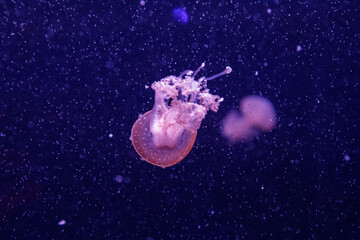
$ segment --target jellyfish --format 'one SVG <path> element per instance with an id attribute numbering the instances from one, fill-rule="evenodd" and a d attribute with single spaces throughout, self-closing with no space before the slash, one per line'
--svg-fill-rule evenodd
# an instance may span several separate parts
<path id="1" fill-rule="evenodd" d="M 222 122 L 222 135 L 230 141 L 234 143 L 239 141 L 244 142 L 253 140 L 254 137 L 258 136 L 260 132 L 264 131 L 265 132 L 271 131 L 275 127 L 276 123 L 276 115 L 274 107 L 272 103 L 267 98 L 260 96 L 247 96 L 241 100 L 240 105 L 240 109 L 241 113 L 238 111 L 230 111 L 227 115 Z"/>
<path id="2" fill-rule="evenodd" d="M 188 14 L 184 8 L 176 8 L 172 10 L 172 16 L 175 21 L 179 23 L 184 25 L 188 23 L 189 19 L 189 18 Z"/>
<path id="3" fill-rule="evenodd" d="M 190 70 L 186 70 L 178 76 L 168 76 L 160 80 L 153 83 L 151 87 L 155 92 L 155 98 L 153 108 L 149 111 L 139 117 L 134 124 L 131 131 L 131 138 L 133 146 L 142 159 L 154 165 L 165 168 L 176 164 L 186 157 L 193 146 L 197 135 L 197 131 L 200 127 L 202 121 L 209 110 L 217 112 L 220 104 L 224 99 L 217 95 L 212 95 L 207 87 L 207 81 L 228 74 L 232 71 L 230 67 L 226 67 L 224 71 L 211 77 L 201 77 L 195 81 L 195 77 L 201 69 L 205 67 L 205 63 L 202 63 L 200 67 L 194 72 Z"/>

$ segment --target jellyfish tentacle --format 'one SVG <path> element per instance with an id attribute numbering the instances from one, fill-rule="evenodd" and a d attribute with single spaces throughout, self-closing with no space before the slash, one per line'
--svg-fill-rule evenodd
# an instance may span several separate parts
<path id="1" fill-rule="evenodd" d="M 192 77 L 195 78 L 195 77 L 200 70 L 205 67 L 205 62 L 203 62 L 196 70 L 193 74 Z"/>
<path id="2" fill-rule="evenodd" d="M 191 70 L 186 70 L 182 72 L 179 76 L 179 78 L 184 78 L 182 77 L 186 75 L 189 76 L 193 74 L 193 71 Z"/>
<path id="3" fill-rule="evenodd" d="M 229 66 L 227 66 L 224 71 L 221 72 L 210 77 L 205 78 L 205 80 L 212 80 L 221 76 L 228 74 L 232 72 L 232 68 Z"/>

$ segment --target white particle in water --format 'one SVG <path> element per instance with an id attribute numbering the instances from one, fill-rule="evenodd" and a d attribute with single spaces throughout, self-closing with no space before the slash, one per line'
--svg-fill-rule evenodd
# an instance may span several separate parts
<path id="1" fill-rule="evenodd" d="M 118 175 L 115 177 L 115 181 L 119 183 L 123 182 L 123 176 L 119 175 Z"/>
<path id="2" fill-rule="evenodd" d="M 66 224 L 66 221 L 63 219 L 59 221 L 58 224 L 60 226 L 62 226 Z"/>

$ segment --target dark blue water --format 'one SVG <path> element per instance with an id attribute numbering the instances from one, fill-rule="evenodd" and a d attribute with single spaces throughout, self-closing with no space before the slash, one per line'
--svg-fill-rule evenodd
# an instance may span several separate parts
<path id="1" fill-rule="evenodd" d="M 0 239 L 318 239 L 358 239 L 360 235 L 360 143 L 359 138 L 360 112 L 360 1 L 215 1 L 211 2 L 153 1 L 120 1 L 0 1 Z M 130 131 L 139 114 L 151 109 L 154 98 L 153 89 L 144 87 L 168 75 L 177 75 L 186 69 L 196 69 L 204 60 L 208 64 L 201 73 L 207 76 L 220 72 L 228 65 L 233 68 L 233 73 L 207 83 L 212 92 L 226 98 L 217 113 L 209 113 L 203 122 L 193 149 L 185 159 L 175 166 L 163 169 L 140 160 L 130 141 Z M 221 136 L 220 122 L 229 110 L 237 108 L 241 97 L 252 94 L 261 95 L 273 101 L 278 117 L 278 125 L 272 132 L 263 134 L 250 143 L 230 145 Z M 180 15 L 172 14 L 172 10 L 181 8 Z M 187 22 L 180 16 L 188 16 Z"/>

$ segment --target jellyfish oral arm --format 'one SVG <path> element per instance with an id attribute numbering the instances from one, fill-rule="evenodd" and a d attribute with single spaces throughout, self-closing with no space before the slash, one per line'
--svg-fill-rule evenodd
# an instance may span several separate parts
<path id="1" fill-rule="evenodd" d="M 209 78 L 202 77 L 196 81 L 194 78 L 197 73 L 206 65 L 203 62 L 200 67 L 194 72 L 190 70 L 186 70 L 177 77 L 175 76 L 169 76 L 164 78 L 159 81 L 152 84 L 152 88 L 155 90 L 155 102 L 153 108 L 153 115 L 150 121 L 150 128 L 153 138 L 153 143 L 157 148 L 165 147 L 174 148 L 184 131 L 184 130 L 192 132 L 196 131 L 200 128 L 201 122 L 205 117 L 207 111 L 211 110 L 216 112 L 223 99 L 216 95 L 210 94 L 206 84 L 206 79 L 211 80 L 215 78 L 231 72 L 231 68 L 227 66 L 224 71 Z"/>
<path id="2" fill-rule="evenodd" d="M 168 99 L 165 98 L 163 93 L 157 92 L 155 98 L 155 103 L 153 109 L 153 115 L 150 121 L 150 130 L 152 134 L 153 138 L 153 144 L 159 148 L 163 147 L 174 148 L 185 129 L 186 130 L 192 132 L 197 130 L 200 127 L 201 123 L 205 116 L 207 111 L 205 107 L 192 103 L 179 101 L 174 99 L 171 106 L 167 106 Z"/>
<path id="3" fill-rule="evenodd" d="M 179 124 L 175 124 L 171 122 L 167 124 L 166 120 L 162 119 L 157 119 L 159 120 L 154 120 L 150 121 L 150 130 L 152 134 L 152 140 L 155 147 L 159 148 L 164 147 L 173 148 L 176 146 L 178 138 L 181 136 L 184 130 L 183 126 Z"/>
<path id="4" fill-rule="evenodd" d="M 176 121 L 176 113 L 172 109 L 168 109 L 166 105 L 163 97 L 161 93 L 156 93 L 155 99 L 155 103 L 153 109 L 153 115 L 150 121 L 150 129 L 152 136 L 153 143 L 157 148 L 166 147 L 170 148 L 174 148 L 176 144 L 179 137 L 183 133 L 184 127 L 182 124 Z"/>

